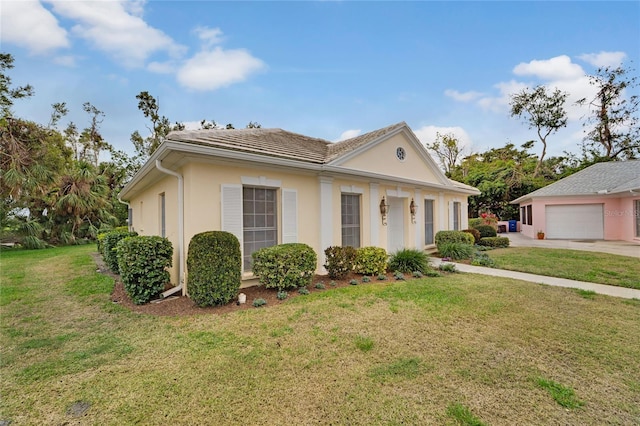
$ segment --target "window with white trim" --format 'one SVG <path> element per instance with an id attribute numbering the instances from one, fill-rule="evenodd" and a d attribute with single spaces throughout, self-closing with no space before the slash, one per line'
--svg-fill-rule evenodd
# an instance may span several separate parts
<path id="1" fill-rule="evenodd" d="M 424 213 L 425 235 L 425 245 L 434 244 L 434 200 L 426 199 L 428 200 L 424 200 Z"/>
<path id="2" fill-rule="evenodd" d="M 243 269 L 250 272 L 252 264 L 252 253 L 262 248 L 277 245 L 277 198 L 276 189 L 269 188 L 249 187 L 243 187 L 243 202 L 242 206 L 243 228 Z"/>
<path id="3" fill-rule="evenodd" d="M 342 242 L 342 246 L 350 246 L 355 248 L 359 248 L 361 243 L 360 236 L 360 194 L 349 194 L 341 193 L 341 220 Z"/>

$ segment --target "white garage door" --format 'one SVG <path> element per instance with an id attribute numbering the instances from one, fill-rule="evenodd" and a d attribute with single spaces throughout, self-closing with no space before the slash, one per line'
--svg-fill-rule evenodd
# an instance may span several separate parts
<path id="1" fill-rule="evenodd" d="M 555 205 L 545 206 L 546 226 L 546 234 L 547 238 L 564 239 L 604 239 L 603 204 L 583 204 L 581 205 Z"/>

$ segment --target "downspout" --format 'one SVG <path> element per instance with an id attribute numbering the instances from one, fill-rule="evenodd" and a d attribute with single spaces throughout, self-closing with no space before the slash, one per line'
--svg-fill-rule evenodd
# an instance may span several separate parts
<path id="1" fill-rule="evenodd" d="M 184 219 L 183 215 L 184 211 L 184 191 L 183 176 L 175 171 L 164 168 L 161 163 L 161 160 L 156 159 L 156 168 L 162 172 L 174 176 L 178 179 L 178 245 L 179 259 L 178 270 L 179 284 L 176 286 L 162 293 L 163 298 L 167 297 L 183 289 L 184 279 Z"/>
<path id="2" fill-rule="evenodd" d="M 130 223 L 129 222 L 129 217 L 131 208 L 130 203 L 121 199 L 119 195 L 118 194 L 117 200 L 122 204 L 126 205 L 128 208 L 128 216 L 127 223 L 128 229 L 130 232 L 132 228 L 132 224 Z"/>

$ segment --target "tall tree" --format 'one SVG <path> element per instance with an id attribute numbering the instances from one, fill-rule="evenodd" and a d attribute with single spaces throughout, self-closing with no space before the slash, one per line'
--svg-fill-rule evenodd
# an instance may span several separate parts
<path id="1" fill-rule="evenodd" d="M 151 123 L 147 128 L 151 134 L 144 138 L 137 130 L 132 133 L 130 138 L 134 145 L 135 149 L 143 161 L 149 158 L 161 144 L 172 130 L 184 130 L 185 126 L 181 123 L 175 123 L 173 126 L 167 117 L 160 115 L 160 102 L 146 91 L 142 91 L 135 97 L 139 100 L 138 109 L 142 111 L 144 116 L 150 119 Z"/>
<path id="2" fill-rule="evenodd" d="M 435 141 L 430 144 L 426 144 L 426 148 L 434 153 L 438 159 L 446 175 L 450 177 L 452 170 L 462 157 L 464 149 L 461 145 L 460 142 L 453 133 L 441 134 L 437 131 Z"/>
<path id="3" fill-rule="evenodd" d="M 615 68 L 607 67 L 599 68 L 595 75 L 589 76 L 590 84 L 597 88 L 596 96 L 591 99 L 584 98 L 578 101 L 578 105 L 588 105 L 591 114 L 584 123 L 585 127 L 591 127 L 586 136 L 584 148 L 585 154 L 595 161 L 625 159 L 635 159 L 640 157 L 640 119 L 638 115 L 638 109 L 640 102 L 640 97 L 636 94 L 627 95 L 634 92 L 639 87 L 638 77 L 632 74 L 632 70 L 620 66 Z"/>
<path id="4" fill-rule="evenodd" d="M 511 109 L 511 116 L 521 118 L 529 125 L 529 129 L 536 129 L 538 137 L 543 146 L 541 153 L 534 171 L 534 176 L 537 176 L 543 163 L 546 153 L 548 136 L 556 132 L 567 124 L 567 114 L 564 107 L 568 94 L 556 88 L 553 92 L 549 93 L 545 86 L 537 86 L 532 89 L 524 89 L 520 92 L 512 95 L 510 103 Z"/>
<path id="5" fill-rule="evenodd" d="M 32 86 L 28 85 L 16 87 L 12 87 L 12 79 L 6 74 L 7 70 L 14 68 L 14 59 L 12 55 L 8 53 L 4 53 L 0 52 L 0 109 L 2 118 L 10 117 L 12 113 L 11 109 L 15 100 L 33 96 L 34 92 Z"/>

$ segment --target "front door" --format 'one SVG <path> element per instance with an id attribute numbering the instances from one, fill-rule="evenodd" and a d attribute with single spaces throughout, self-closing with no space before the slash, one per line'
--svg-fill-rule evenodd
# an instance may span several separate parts
<path id="1" fill-rule="evenodd" d="M 388 235 L 387 240 L 387 253 L 393 253 L 404 248 L 404 241 L 405 199 L 393 197 L 388 197 L 389 210 L 387 220 Z"/>

